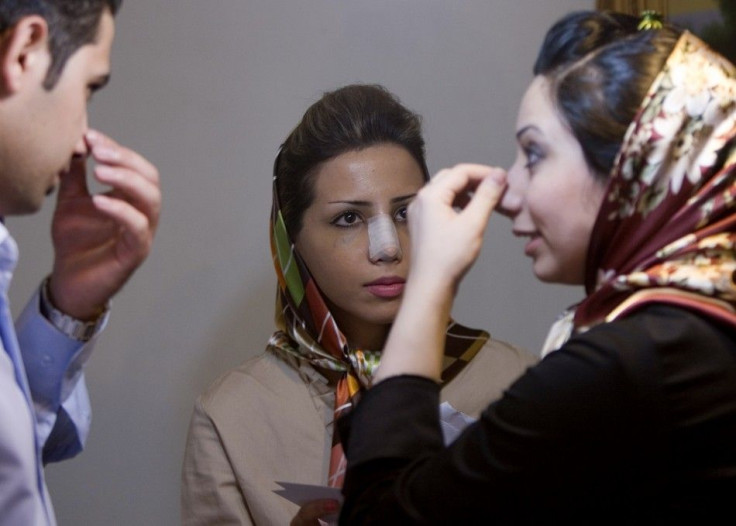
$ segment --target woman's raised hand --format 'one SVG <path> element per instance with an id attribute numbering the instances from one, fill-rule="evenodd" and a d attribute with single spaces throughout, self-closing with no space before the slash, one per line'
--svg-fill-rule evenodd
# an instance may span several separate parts
<path id="1" fill-rule="evenodd" d="M 454 167 L 440 171 L 419 193 L 409 207 L 409 226 L 411 238 L 411 271 L 417 279 L 444 280 L 455 289 L 479 254 L 485 229 L 491 213 L 502 196 L 506 183 L 506 173 L 503 169 L 477 164 L 459 164 Z"/>
<path id="2" fill-rule="evenodd" d="M 505 170 L 482 165 L 462 164 L 438 173 L 432 181 L 421 190 L 409 207 L 409 225 L 411 240 L 411 257 L 410 270 L 401 305 L 384 348 L 380 365 L 374 377 L 374 383 L 401 374 L 417 375 L 439 380 L 442 368 L 445 331 L 457 286 L 480 252 L 484 231 L 490 215 L 504 192 L 506 176 Z"/>

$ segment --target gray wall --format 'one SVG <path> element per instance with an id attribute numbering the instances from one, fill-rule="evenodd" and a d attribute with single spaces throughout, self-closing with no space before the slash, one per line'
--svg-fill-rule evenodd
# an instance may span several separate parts
<path id="1" fill-rule="evenodd" d="M 164 194 L 162 220 L 152 255 L 114 302 L 112 323 L 87 368 L 95 418 L 86 452 L 77 459 L 48 468 L 48 480 L 61 525 L 161 525 L 178 523 L 179 471 L 190 410 L 196 395 L 221 373 L 262 350 L 271 330 L 275 281 L 270 260 L 267 231 L 270 202 L 270 170 L 277 147 L 305 110 L 324 91 L 351 82 L 380 82 L 396 93 L 407 106 L 424 115 L 430 171 L 465 160 L 507 166 L 514 156 L 513 129 L 517 104 L 530 76 L 531 65 L 545 29 L 568 10 L 593 7 L 593 0 L 224 0 L 127 0 L 118 18 L 112 84 L 92 102 L 92 124 L 149 157 L 160 169 Z M 581 290 L 538 284 L 523 253 L 523 242 L 510 236 L 508 220 L 492 218 L 483 255 L 460 289 L 454 315 L 465 324 L 487 327 L 495 336 L 537 350 L 550 323 L 561 309 L 578 297 Z M 51 266 L 48 224 L 53 203 L 48 202 L 41 215 L 8 221 L 21 247 L 21 261 L 11 293 L 17 310 Z"/>

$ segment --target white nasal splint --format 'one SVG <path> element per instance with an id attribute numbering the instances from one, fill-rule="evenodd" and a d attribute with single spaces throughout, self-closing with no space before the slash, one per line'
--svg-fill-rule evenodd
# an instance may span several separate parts
<path id="1" fill-rule="evenodd" d="M 378 214 L 368 219 L 369 257 L 373 261 L 393 259 L 401 257 L 401 248 L 396 229 L 392 217 L 386 214 Z"/>

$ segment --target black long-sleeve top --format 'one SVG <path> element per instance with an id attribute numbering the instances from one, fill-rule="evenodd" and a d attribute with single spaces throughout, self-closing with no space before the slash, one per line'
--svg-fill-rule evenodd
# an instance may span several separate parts
<path id="1" fill-rule="evenodd" d="M 726 513 L 733 521 L 733 506 L 736 501 L 736 331 L 678 307 L 653 304 L 624 319 L 603 324 L 577 336 L 529 370 L 448 448 L 443 447 L 437 411 L 439 387 L 430 380 L 409 375 L 388 379 L 368 391 L 354 411 L 339 422 L 347 452 L 348 463 L 341 525 L 436 523 L 461 524 L 712 524 L 711 519 Z"/>

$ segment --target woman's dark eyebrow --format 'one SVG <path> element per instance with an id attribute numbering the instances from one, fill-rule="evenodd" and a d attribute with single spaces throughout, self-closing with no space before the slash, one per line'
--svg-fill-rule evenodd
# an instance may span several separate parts
<path id="1" fill-rule="evenodd" d="M 358 200 L 337 200 L 335 201 L 328 201 L 328 204 L 349 204 L 353 206 L 371 206 L 372 202 L 368 201 Z M 395 197 L 390 200 L 393 203 L 400 202 L 414 198 L 416 195 L 416 193 L 409 194 Z"/>
<path id="2" fill-rule="evenodd" d="M 526 132 L 531 130 L 535 130 L 539 131 L 539 129 L 534 125 L 529 125 L 525 126 L 519 130 L 517 131 L 516 136 L 517 140 L 520 140 L 521 136 L 525 134 Z"/>
<path id="3" fill-rule="evenodd" d="M 417 194 L 416 192 L 414 193 L 405 195 L 393 198 L 391 200 L 392 203 L 400 202 L 414 198 Z"/>

